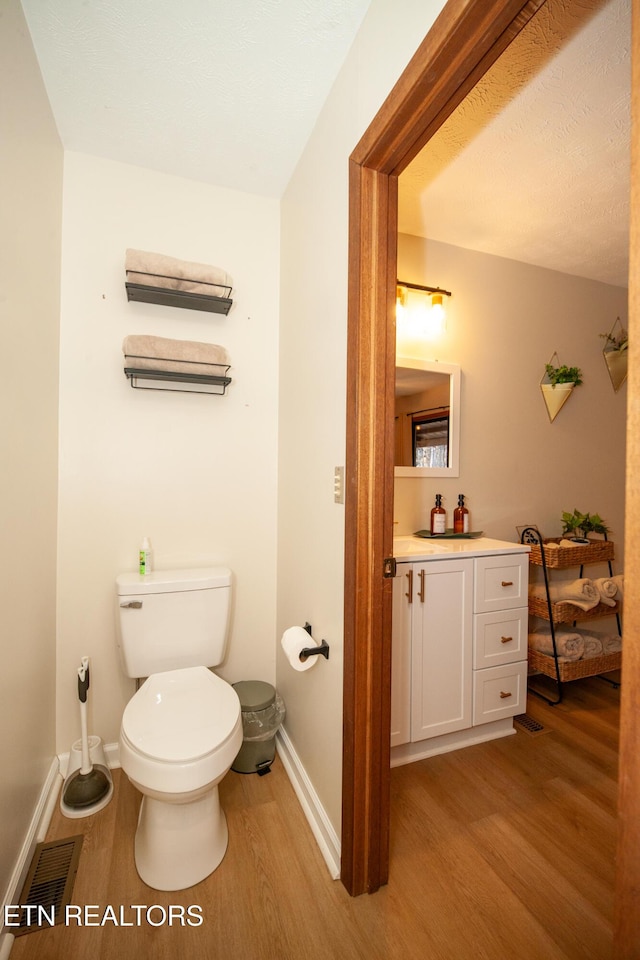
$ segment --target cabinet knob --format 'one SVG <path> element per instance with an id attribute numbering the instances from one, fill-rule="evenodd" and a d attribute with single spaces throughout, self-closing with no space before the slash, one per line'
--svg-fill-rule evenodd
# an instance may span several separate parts
<path id="1" fill-rule="evenodd" d="M 503 699 L 510 698 L 513 694 L 510 692 L 501 691 L 500 694 L 500 698 Z"/>
<path id="2" fill-rule="evenodd" d="M 501 636 L 501 643 L 506 644 L 504 643 L 512 642 L 513 638 L 514 637 L 509 636 L 505 637 L 506 636 Z"/>
<path id="3" fill-rule="evenodd" d="M 501 583 L 502 587 L 506 587 L 513 586 L 513 581 L 504 581 L 504 579 Z"/>

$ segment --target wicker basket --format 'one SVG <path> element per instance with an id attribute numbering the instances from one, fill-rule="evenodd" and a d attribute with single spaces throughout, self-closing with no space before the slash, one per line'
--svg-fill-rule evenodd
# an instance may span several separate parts
<path id="1" fill-rule="evenodd" d="M 565 568 L 590 563 L 607 561 L 614 559 L 614 542 L 605 540 L 594 540 L 587 544 L 545 549 L 545 559 L 547 568 Z M 540 544 L 530 544 L 530 562 L 537 565 L 543 565 Z M 560 538 L 550 538 L 543 541 L 545 547 L 549 544 L 560 544 Z"/>
<path id="2" fill-rule="evenodd" d="M 565 601 L 551 603 L 554 623 L 572 623 L 576 621 L 598 619 L 608 616 L 614 616 L 621 611 L 621 604 L 617 602 L 614 608 L 601 602 L 589 611 L 585 611 L 575 605 Z M 529 596 L 528 602 L 529 614 L 549 621 L 549 611 L 546 597 Z"/>
<path id="3" fill-rule="evenodd" d="M 589 658 L 572 661 L 558 661 L 559 681 L 570 681 L 597 675 L 620 669 L 622 660 L 622 652 L 617 652 Z M 531 669 L 557 680 L 556 667 L 554 657 L 542 654 L 535 650 L 529 648 L 528 655 L 528 662 Z"/>

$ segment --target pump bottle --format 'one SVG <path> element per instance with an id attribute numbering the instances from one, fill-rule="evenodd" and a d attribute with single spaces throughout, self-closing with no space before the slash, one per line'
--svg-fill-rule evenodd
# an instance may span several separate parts
<path id="1" fill-rule="evenodd" d="M 458 497 L 458 505 L 454 511 L 454 533 L 465 534 L 469 532 L 469 512 L 464 503 L 464 495 L 460 494 Z"/>
<path id="2" fill-rule="evenodd" d="M 446 532 L 446 511 L 442 506 L 442 495 L 437 494 L 435 498 L 435 505 L 431 511 L 430 531 L 432 535 L 437 534 L 442 534 Z"/>
<path id="3" fill-rule="evenodd" d="M 152 569 L 152 553 L 149 538 L 144 537 L 139 552 L 139 573 L 143 575 L 151 573 Z"/>

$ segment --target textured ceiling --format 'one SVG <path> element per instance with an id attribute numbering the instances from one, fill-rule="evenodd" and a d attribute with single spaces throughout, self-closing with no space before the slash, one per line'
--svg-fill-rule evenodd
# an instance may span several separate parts
<path id="1" fill-rule="evenodd" d="M 400 231 L 626 287 L 628 266 L 631 0 L 550 0 L 400 177 Z M 421 282 L 436 284 L 439 278 L 428 277 Z"/>
<path id="2" fill-rule="evenodd" d="M 288 181 L 371 0 L 21 0 L 56 121 L 64 147 L 248 192 L 280 197 Z"/>
<path id="3" fill-rule="evenodd" d="M 21 0 L 63 144 L 72 149 L 231 188 L 276 197 L 282 194 L 371 0 L 115 0 Z M 400 231 L 616 284 L 627 283 L 629 180 L 630 0 L 550 0 L 400 178 Z"/>

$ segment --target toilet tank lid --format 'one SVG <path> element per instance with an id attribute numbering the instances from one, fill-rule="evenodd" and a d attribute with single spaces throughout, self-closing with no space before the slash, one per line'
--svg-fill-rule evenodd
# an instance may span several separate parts
<path id="1" fill-rule="evenodd" d="M 229 586 L 231 582 L 231 569 L 224 567 L 169 570 L 159 570 L 143 575 L 131 572 L 118 575 L 116 579 L 118 596 L 194 591 Z"/>

